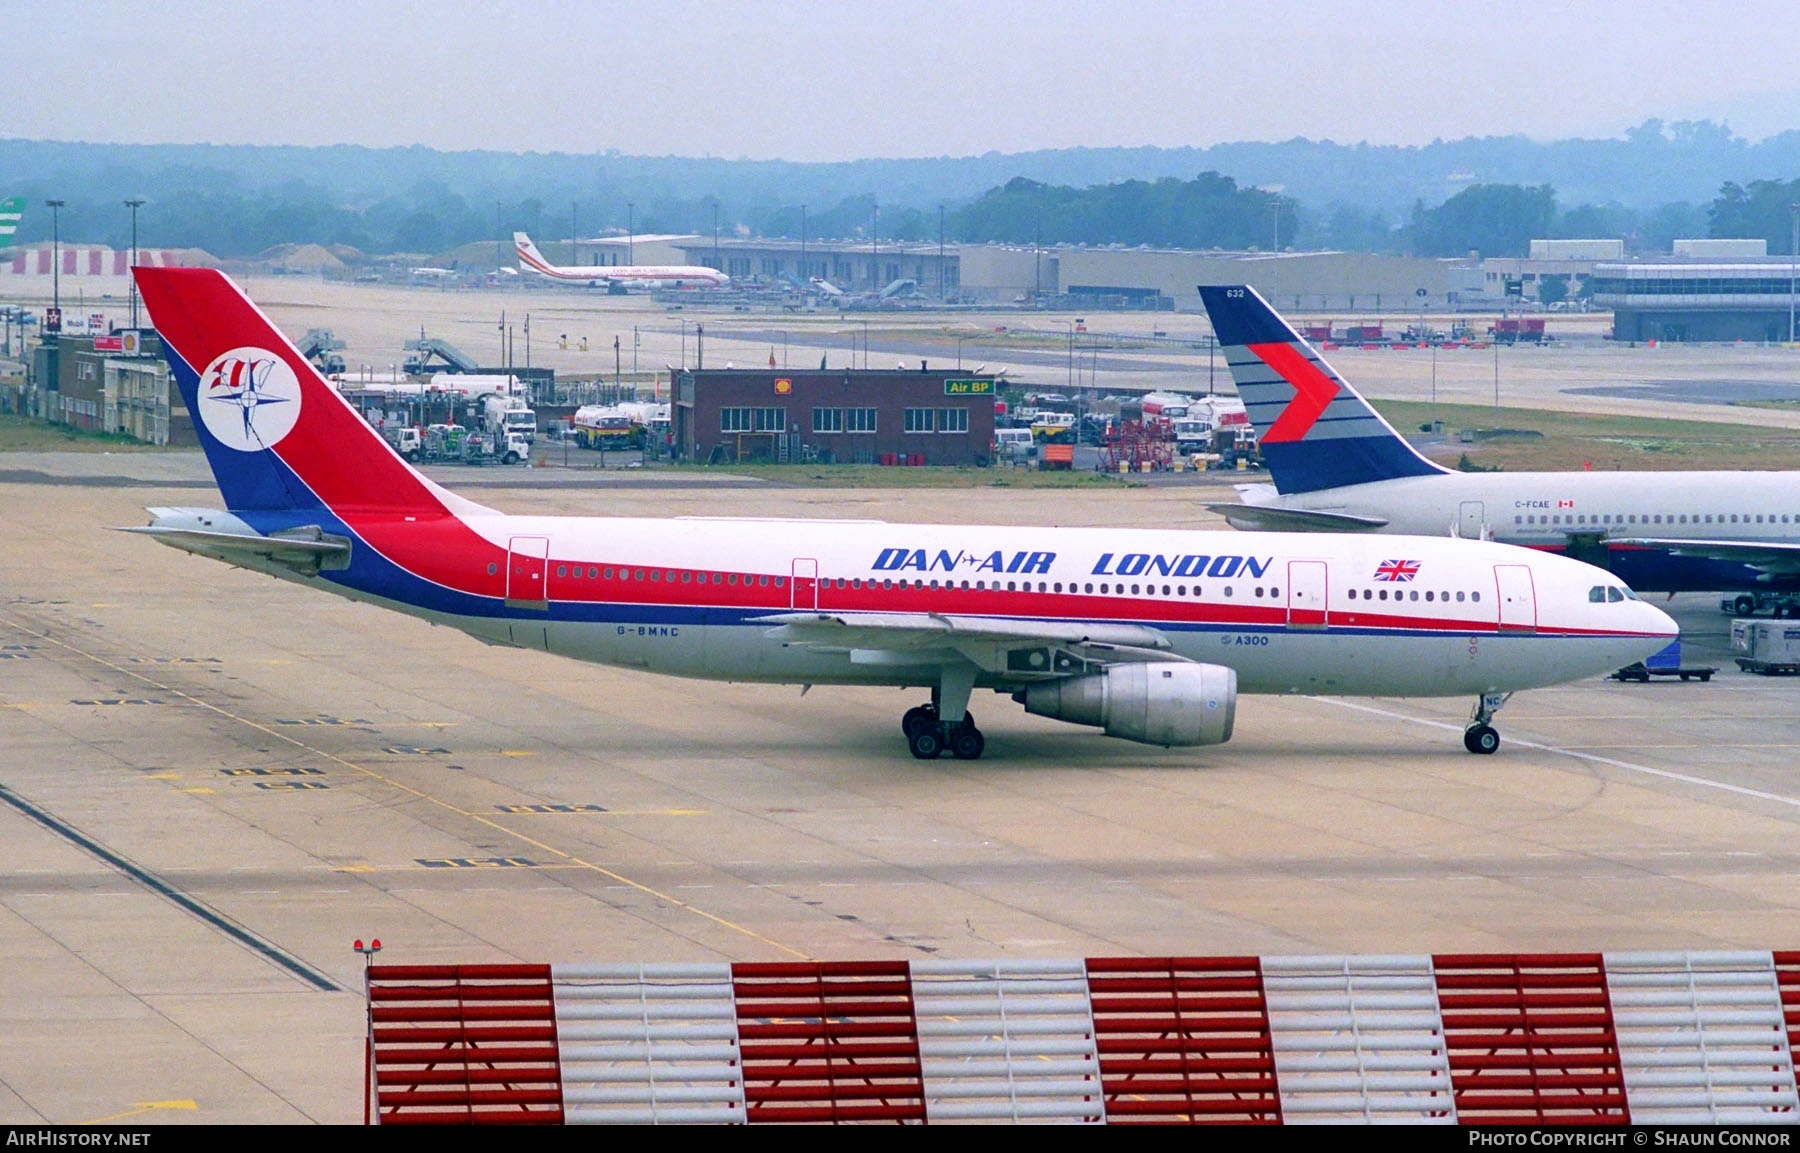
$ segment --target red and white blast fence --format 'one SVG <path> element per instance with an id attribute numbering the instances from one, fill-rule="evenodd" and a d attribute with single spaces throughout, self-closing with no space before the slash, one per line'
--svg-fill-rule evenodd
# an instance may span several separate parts
<path id="1" fill-rule="evenodd" d="M 1800 1041 L 1800 952 L 1632 952 L 1596 954 L 1091 958 L 1085 960 L 449 966 L 368 966 L 370 1119 L 380 1124 L 999 1122 L 1298 1124 L 1312 1122 L 1595 1125 L 1796 1123 L 1795 1044 Z"/>

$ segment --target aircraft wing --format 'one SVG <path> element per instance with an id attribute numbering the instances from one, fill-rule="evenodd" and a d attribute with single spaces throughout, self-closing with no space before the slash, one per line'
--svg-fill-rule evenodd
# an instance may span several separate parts
<path id="1" fill-rule="evenodd" d="M 1067 676 L 1089 671 L 1092 667 L 1121 662 L 1185 662 L 1160 630 L 1143 626 L 1077 622 L 1064 623 L 986 619 L 931 613 L 858 613 L 794 612 L 758 617 L 755 621 L 775 626 L 765 635 L 782 642 L 824 652 L 847 653 L 855 664 L 931 665 L 961 658 L 989 672 L 1029 679 Z"/>
<path id="2" fill-rule="evenodd" d="M 1205 507 L 1223 516 L 1233 528 L 1251 531 L 1317 532 L 1365 532 L 1380 529 L 1389 523 L 1388 519 L 1335 512 L 1293 509 L 1284 507 L 1235 503 L 1213 503 Z"/>
<path id="3" fill-rule="evenodd" d="M 1642 537 L 1638 538 L 1605 538 L 1607 544 L 1668 550 L 1674 556 L 1695 557 L 1741 563 L 1773 573 L 1800 574 L 1800 544 L 1794 543 L 1676 539 Z"/>
<path id="4" fill-rule="evenodd" d="M 348 539 L 323 532 L 319 526 L 308 525 L 264 536 L 235 516 L 210 510 L 157 508 L 149 510 L 156 518 L 151 525 L 122 527 L 120 531 L 147 535 L 168 546 L 264 572 L 271 563 L 308 575 L 348 568 L 351 545 Z"/>

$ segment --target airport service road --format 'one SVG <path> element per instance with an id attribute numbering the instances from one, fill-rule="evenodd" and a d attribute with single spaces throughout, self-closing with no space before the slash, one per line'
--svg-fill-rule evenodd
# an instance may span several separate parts
<path id="1" fill-rule="evenodd" d="M 1603 679 L 1519 696 L 1500 716 L 1501 754 L 1477 759 L 1460 749 L 1466 701 L 1246 699 L 1231 745 L 1183 752 L 1140 748 L 1032 717 L 997 696 L 975 700 L 990 750 L 981 762 L 915 763 L 899 735 L 904 693 L 716 685 L 634 675 L 506 649 L 179 553 L 105 527 L 142 522 L 141 505 L 213 500 L 158 473 L 131 488 L 0 465 L 1 500 L 9 528 L 0 572 L 0 1123 L 358 1121 L 362 1014 L 354 938 L 382 937 L 391 962 L 573 961 L 1766 947 L 1792 944 L 1800 895 L 1800 782 L 1794 779 L 1799 684 L 1723 671 L 1711 683 L 1626 685 Z M 1213 524 L 1180 487 L 1095 492 L 713 489 L 645 484 L 547 485 L 521 473 L 517 489 L 483 488 L 479 500 L 520 511 L 797 514 L 1012 522 Z M 1705 598 L 1682 600 L 1691 660 L 1723 661 L 1725 620 Z M 130 474 L 132 458 L 88 458 L 109 477 Z"/>

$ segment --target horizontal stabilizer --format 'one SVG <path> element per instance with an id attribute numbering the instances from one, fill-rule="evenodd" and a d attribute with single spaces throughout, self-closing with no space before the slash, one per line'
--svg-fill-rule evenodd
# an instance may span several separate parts
<path id="1" fill-rule="evenodd" d="M 1390 522 L 1385 518 L 1362 516 L 1346 513 L 1292 509 L 1283 507 L 1225 503 L 1216 503 L 1205 506 L 1210 510 L 1223 516 L 1233 528 L 1250 531 L 1308 532 L 1366 532 L 1379 530 Z"/>
<path id="2" fill-rule="evenodd" d="M 119 531 L 148 535 L 162 543 L 178 549 L 260 571 L 272 562 L 306 575 L 348 569 L 352 543 L 346 538 L 324 532 L 318 525 L 303 526 L 268 535 L 260 534 L 234 515 L 206 510 L 181 509 L 152 509 L 157 518 L 151 525 L 122 527 Z"/>

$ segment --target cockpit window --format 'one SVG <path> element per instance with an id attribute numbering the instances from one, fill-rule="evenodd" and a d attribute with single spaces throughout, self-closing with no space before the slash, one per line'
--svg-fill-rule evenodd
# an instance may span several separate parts
<path id="1" fill-rule="evenodd" d="M 1622 590 L 1617 587 L 1608 587 L 1607 592 L 1609 602 L 1621 602 L 1626 599 Z"/>
<path id="2" fill-rule="evenodd" d="M 1591 603 L 1605 603 L 1607 598 L 1604 586 L 1592 586 L 1589 591 L 1588 598 Z"/>

